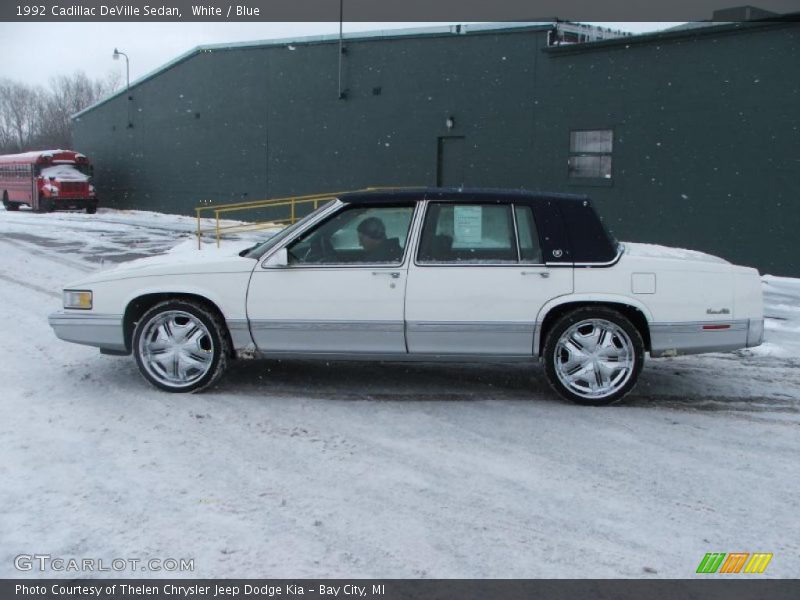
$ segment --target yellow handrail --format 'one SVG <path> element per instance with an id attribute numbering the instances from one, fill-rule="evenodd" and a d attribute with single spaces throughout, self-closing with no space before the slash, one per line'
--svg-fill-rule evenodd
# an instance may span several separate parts
<path id="1" fill-rule="evenodd" d="M 198 248 L 202 247 L 201 240 L 203 234 L 211 231 L 202 227 L 202 219 L 205 214 L 212 213 L 214 220 L 214 228 L 216 244 L 219 248 L 222 233 L 229 233 L 251 231 L 281 224 L 293 224 L 297 219 L 297 204 L 312 204 L 314 209 L 318 208 L 320 202 L 334 199 L 345 192 L 307 195 L 242 202 L 228 204 L 202 205 L 196 207 L 197 229 Z M 220 223 L 220 216 L 235 212 L 266 208 L 277 208 L 289 206 L 291 216 L 274 218 L 266 221 L 245 222 L 224 225 Z"/>
<path id="2" fill-rule="evenodd" d="M 298 220 L 297 206 L 301 204 L 313 204 L 313 211 L 319 207 L 320 202 L 333 200 L 350 191 L 285 197 L 227 204 L 201 205 L 196 207 L 197 228 L 196 232 L 199 250 L 203 247 L 201 242 L 203 233 L 210 232 L 210 229 L 203 229 L 201 220 L 205 211 L 213 213 L 216 244 L 219 248 L 222 232 L 229 233 L 251 231 L 281 224 L 290 225 Z M 289 216 L 271 219 L 267 221 L 244 222 L 227 225 L 220 225 L 220 216 L 229 213 L 264 208 L 285 207 L 289 206 Z M 395 187 L 368 187 L 358 191 L 371 191 L 401 189 L 414 189 L 407 186 Z"/>

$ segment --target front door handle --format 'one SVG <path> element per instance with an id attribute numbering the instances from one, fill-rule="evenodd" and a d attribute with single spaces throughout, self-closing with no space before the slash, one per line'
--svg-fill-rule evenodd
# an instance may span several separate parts
<path id="1" fill-rule="evenodd" d="M 397 279 L 401 276 L 399 272 L 374 271 L 376 272 L 372 272 L 372 275 L 377 276 L 387 276 L 392 278 L 393 279 Z"/>
<path id="2" fill-rule="evenodd" d="M 538 275 L 542 278 L 547 278 L 551 277 L 549 271 L 524 271 L 520 273 L 524 276 L 533 275 L 539 274 Z"/>

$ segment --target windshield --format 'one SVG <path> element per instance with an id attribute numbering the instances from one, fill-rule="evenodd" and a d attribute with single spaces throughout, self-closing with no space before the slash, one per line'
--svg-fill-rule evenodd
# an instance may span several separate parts
<path id="1" fill-rule="evenodd" d="M 338 200 L 333 200 L 328 202 L 324 205 L 305 216 L 293 224 L 281 230 L 266 240 L 255 245 L 246 252 L 241 255 L 245 257 L 258 259 L 282 240 L 289 236 L 295 231 L 299 229 L 318 214 L 326 209 Z"/>
<path id="2" fill-rule="evenodd" d="M 76 164 L 56 164 L 51 166 L 42 167 L 39 173 L 40 176 L 46 179 L 55 179 L 61 181 L 74 181 L 85 182 L 90 179 Z"/>

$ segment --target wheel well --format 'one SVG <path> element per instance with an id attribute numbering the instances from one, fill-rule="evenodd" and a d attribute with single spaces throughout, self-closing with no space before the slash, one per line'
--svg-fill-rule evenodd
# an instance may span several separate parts
<path id="1" fill-rule="evenodd" d="M 136 322 L 151 308 L 161 302 L 169 300 L 190 300 L 203 305 L 216 314 L 225 326 L 226 322 L 223 314 L 217 305 L 203 296 L 186 293 L 155 293 L 140 296 L 131 301 L 126 308 L 123 319 L 125 345 L 128 350 L 132 351 L 132 340 Z M 226 325 L 222 334 L 227 336 L 229 349 L 233 347 L 230 333 Z"/>
<path id="2" fill-rule="evenodd" d="M 548 332 L 555 322 L 562 316 L 578 308 L 595 307 L 604 307 L 616 310 L 629 319 L 642 336 L 646 351 L 650 351 L 651 347 L 650 332 L 646 317 L 640 310 L 633 306 L 622 303 L 609 302 L 603 301 L 597 302 L 579 301 L 577 302 L 571 302 L 559 305 L 550 310 L 545 317 L 541 327 L 538 348 L 539 355 L 541 355 Z"/>

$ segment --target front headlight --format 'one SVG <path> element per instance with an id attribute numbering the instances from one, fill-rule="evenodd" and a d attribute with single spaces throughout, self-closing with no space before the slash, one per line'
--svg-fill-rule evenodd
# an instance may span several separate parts
<path id="1" fill-rule="evenodd" d="M 83 290 L 64 290 L 63 295 L 63 305 L 65 309 L 83 309 L 87 310 L 92 309 L 92 292 Z"/>

